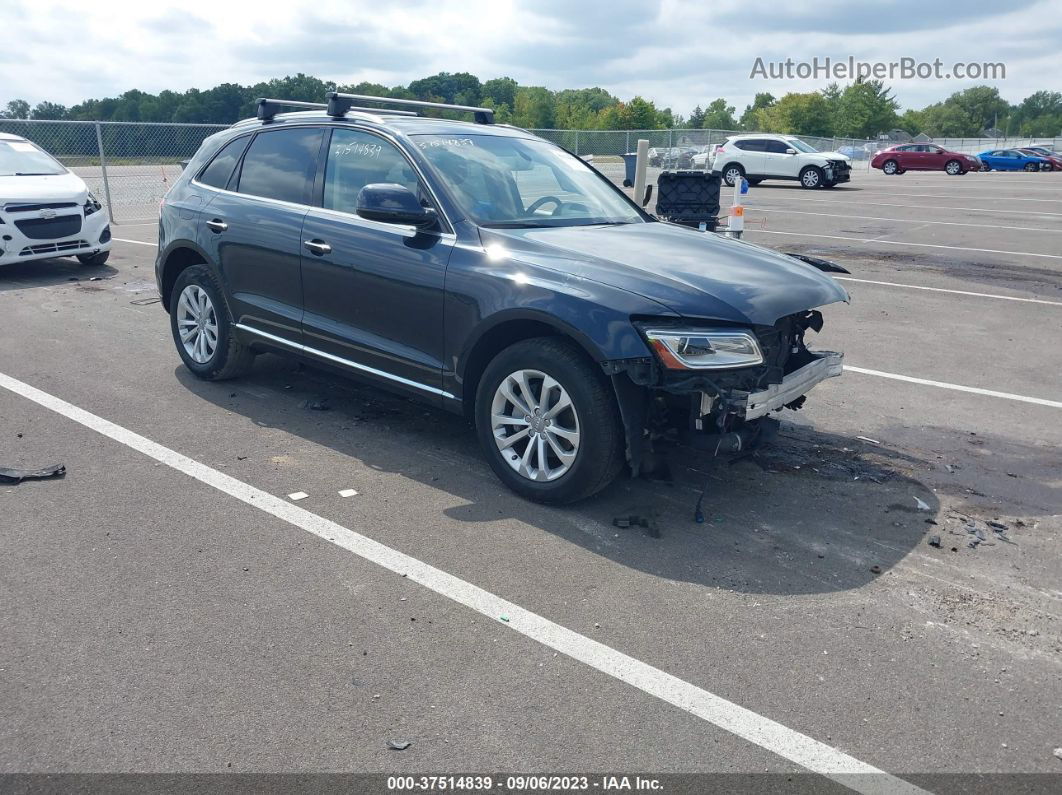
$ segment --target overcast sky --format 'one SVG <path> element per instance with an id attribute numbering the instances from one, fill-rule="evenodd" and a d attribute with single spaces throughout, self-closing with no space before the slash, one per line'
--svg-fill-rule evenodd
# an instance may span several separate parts
<path id="1" fill-rule="evenodd" d="M 861 3 L 856 0 L 543 0 L 272 0 L 180 0 L 57 2 L 46 0 L 0 0 L 0 104 L 12 98 L 73 104 L 86 98 L 117 95 L 131 88 L 146 90 L 205 88 L 224 82 L 250 83 L 299 71 L 344 83 L 370 80 L 392 86 L 441 71 L 468 71 L 484 79 L 503 75 L 553 89 L 599 85 L 626 100 L 636 93 L 683 114 L 722 95 L 741 111 L 756 92 L 812 91 L 825 86 L 823 79 L 780 81 L 748 78 L 755 59 L 809 61 L 814 57 L 889 62 L 906 56 L 923 61 L 1006 63 L 1006 80 L 889 80 L 903 107 L 920 107 L 975 83 L 990 82 L 1012 103 L 1039 89 L 1062 90 L 1062 0 L 983 0 Z"/>

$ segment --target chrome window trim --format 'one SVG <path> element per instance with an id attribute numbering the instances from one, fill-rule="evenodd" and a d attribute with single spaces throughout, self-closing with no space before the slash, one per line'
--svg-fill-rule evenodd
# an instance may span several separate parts
<path id="1" fill-rule="evenodd" d="M 393 231 L 407 238 L 409 230 L 430 234 L 434 233 L 447 240 L 456 239 L 456 228 L 448 216 L 434 189 L 422 170 L 393 136 L 358 125 L 317 123 L 307 123 L 274 128 L 279 130 L 312 127 L 321 129 L 330 136 L 334 129 L 355 129 L 380 137 L 392 144 L 410 164 L 428 191 L 435 206 L 436 212 L 446 228 L 442 230 L 421 230 L 411 225 L 385 224 L 368 220 L 354 214 L 312 204 L 300 204 L 211 186 L 199 181 L 198 177 L 228 143 L 242 136 L 238 135 L 221 145 L 208 162 L 194 177 L 190 178 L 189 183 L 201 189 L 227 195 L 249 198 L 287 208 L 317 210 L 332 214 L 344 220 L 353 220 L 369 228 L 384 231 Z M 327 170 L 327 156 L 322 166 Z"/>
<path id="2" fill-rule="evenodd" d="M 248 332 L 306 354 L 310 354 L 334 363 L 339 364 L 439 396 L 450 399 L 455 399 L 454 395 L 441 389 L 427 385 L 399 376 L 310 347 L 242 324 L 238 323 L 234 327 L 242 331 Z"/>

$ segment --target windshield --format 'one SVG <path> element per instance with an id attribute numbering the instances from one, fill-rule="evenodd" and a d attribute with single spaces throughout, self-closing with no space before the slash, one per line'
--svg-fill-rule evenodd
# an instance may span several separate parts
<path id="1" fill-rule="evenodd" d="M 420 135 L 412 137 L 422 153 L 434 167 L 469 217 L 483 227 L 510 228 L 638 223 L 643 220 L 638 211 L 581 160 L 546 142 L 519 138 L 479 135 L 461 136 Z"/>
<path id="2" fill-rule="evenodd" d="M 8 140 L 0 140 L 0 176 L 20 176 L 53 175 L 65 173 L 65 168 L 50 156 L 28 141 Z"/>
<path id="3" fill-rule="evenodd" d="M 786 141 L 789 145 L 801 152 L 810 153 L 814 153 L 819 151 L 799 139 L 794 138 L 786 139 Z"/>

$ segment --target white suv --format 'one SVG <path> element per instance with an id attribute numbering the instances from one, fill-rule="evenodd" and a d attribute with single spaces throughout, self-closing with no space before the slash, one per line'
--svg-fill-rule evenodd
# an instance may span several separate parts
<path id="1" fill-rule="evenodd" d="M 111 235 L 107 214 L 80 177 L 72 173 L 34 143 L 15 135 L 0 133 L 0 265 L 63 256 L 76 256 L 83 264 L 100 265 L 106 261 L 111 247 Z"/>
<path id="2" fill-rule="evenodd" d="M 753 185 L 765 179 L 777 179 L 798 180 L 804 188 L 831 187 L 850 180 L 850 158 L 837 152 L 820 152 L 798 138 L 784 135 L 760 134 L 732 135 L 714 151 L 712 162 L 712 171 L 720 174 L 727 185 L 733 185 L 742 175 Z"/>

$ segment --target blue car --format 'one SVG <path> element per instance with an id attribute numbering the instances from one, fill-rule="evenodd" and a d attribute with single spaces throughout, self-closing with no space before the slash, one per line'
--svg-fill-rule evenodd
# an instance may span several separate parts
<path id="1" fill-rule="evenodd" d="M 1029 171 L 1049 170 L 1052 166 L 1046 158 L 1033 156 L 1014 149 L 1001 149 L 999 150 L 989 150 L 978 154 L 985 170 L 1018 171 L 1022 170 Z"/>

